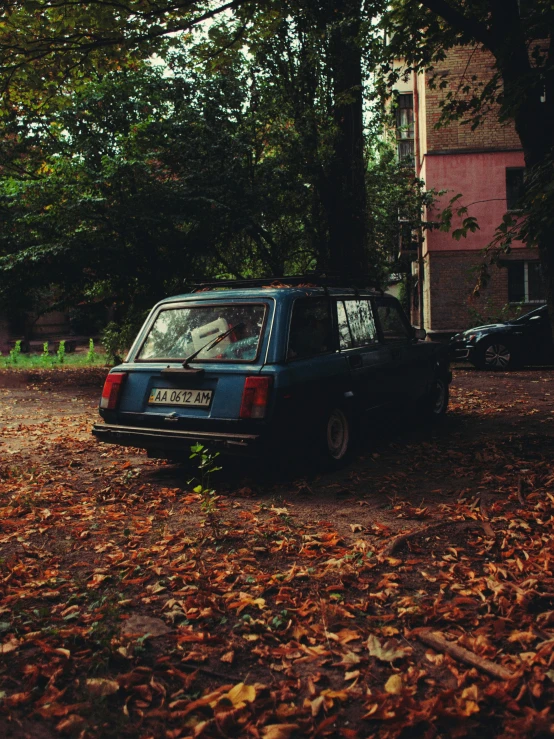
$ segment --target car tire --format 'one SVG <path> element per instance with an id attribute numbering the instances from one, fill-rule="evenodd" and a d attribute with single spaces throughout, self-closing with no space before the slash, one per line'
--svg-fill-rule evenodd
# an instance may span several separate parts
<path id="1" fill-rule="evenodd" d="M 436 420 L 444 416 L 447 410 L 449 401 L 449 385 L 447 379 L 443 377 L 437 377 L 434 381 L 430 390 L 422 399 L 419 409 L 425 420 L 432 421 Z"/>
<path id="2" fill-rule="evenodd" d="M 514 353 L 510 345 L 504 340 L 500 339 L 496 340 L 492 339 L 484 343 L 477 347 L 477 351 L 475 364 L 480 369 L 494 371 L 504 371 L 515 368 L 516 364 Z"/>
<path id="3" fill-rule="evenodd" d="M 352 452 L 354 445 L 354 427 L 350 415 L 344 407 L 338 405 L 330 407 L 325 415 L 325 419 L 322 425 L 322 434 L 321 447 L 325 464 L 328 468 L 339 468 L 347 462 Z"/>

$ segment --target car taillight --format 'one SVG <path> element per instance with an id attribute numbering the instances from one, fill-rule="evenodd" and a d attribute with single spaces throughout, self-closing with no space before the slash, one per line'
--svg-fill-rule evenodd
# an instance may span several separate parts
<path id="1" fill-rule="evenodd" d="M 116 408 L 120 392 L 123 382 L 127 375 L 125 372 L 115 372 L 107 375 L 104 385 L 100 402 L 100 408 L 111 410 Z"/>
<path id="2" fill-rule="evenodd" d="M 240 412 L 240 418 L 247 419 L 261 419 L 265 417 L 269 398 L 269 393 L 272 381 L 272 377 L 250 376 L 245 379 L 244 387 Z"/>

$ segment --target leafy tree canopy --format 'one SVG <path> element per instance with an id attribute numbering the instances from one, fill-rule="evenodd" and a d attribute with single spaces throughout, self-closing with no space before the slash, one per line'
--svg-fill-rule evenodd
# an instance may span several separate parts
<path id="1" fill-rule="evenodd" d="M 60 104 L 65 94 L 73 94 L 89 79 L 129 65 L 180 44 L 182 32 L 189 32 L 197 25 L 237 6 L 239 2 L 196 2 L 192 0 L 127 0 L 123 2 L 108 0 L 92 0 L 82 3 L 71 0 L 6 0 L 0 15 L 0 63 L 4 110 L 23 106 L 44 108 L 47 104 Z"/>
<path id="2" fill-rule="evenodd" d="M 0 30 L 5 92 L 0 149 L 0 211 L 7 226 L 0 235 L 0 269 L 5 273 L 0 299 L 18 314 L 35 299 L 37 313 L 52 306 L 97 301 L 115 304 L 121 315 L 138 314 L 164 294 L 179 292 L 189 276 L 279 274 L 344 263 L 348 269 L 369 259 L 375 280 L 382 280 L 398 244 L 398 199 L 414 191 L 412 179 L 377 140 L 377 128 L 363 123 L 363 82 L 382 50 L 372 28 L 378 1 L 363 8 L 353 0 L 338 13 L 332 4 L 296 3 L 237 4 L 232 10 L 226 5 L 128 3 L 123 9 L 111 2 L 72 5 L 62 2 L 12 3 L 3 13 L 8 22 Z M 209 14 L 214 18 L 201 34 L 183 33 Z M 48 38 L 36 14 L 53 18 Z M 420 215 L 416 186 L 413 213 Z M 164 65 L 150 63 L 154 50 Z"/>

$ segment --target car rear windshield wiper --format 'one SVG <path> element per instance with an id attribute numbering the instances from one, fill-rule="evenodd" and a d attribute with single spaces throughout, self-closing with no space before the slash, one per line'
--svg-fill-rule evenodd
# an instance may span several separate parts
<path id="1" fill-rule="evenodd" d="M 190 362 L 198 356 L 201 352 L 205 350 L 209 350 L 214 347 L 234 331 L 245 326 L 244 322 L 239 322 L 239 323 L 231 327 L 226 331 L 219 335 L 214 339 L 209 341 L 199 349 L 189 356 L 190 357 L 185 358 L 182 364 L 183 368 L 187 368 Z"/>

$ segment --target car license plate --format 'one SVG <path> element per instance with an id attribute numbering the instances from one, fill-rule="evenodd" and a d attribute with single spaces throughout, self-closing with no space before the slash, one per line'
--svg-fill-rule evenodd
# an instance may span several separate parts
<path id="1" fill-rule="evenodd" d="M 202 407 L 206 408 L 210 406 L 213 390 L 193 390 L 179 389 L 157 388 L 152 388 L 150 394 L 148 402 L 150 404 Z"/>

